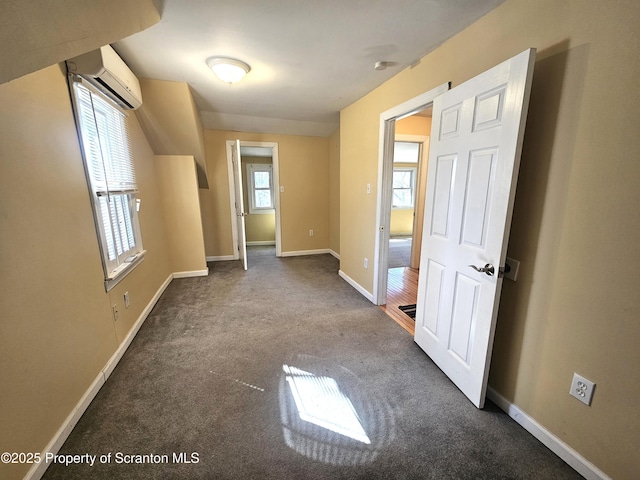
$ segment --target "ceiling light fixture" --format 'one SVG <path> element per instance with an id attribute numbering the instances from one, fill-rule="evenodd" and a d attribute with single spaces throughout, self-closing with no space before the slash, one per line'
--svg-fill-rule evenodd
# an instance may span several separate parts
<path id="1" fill-rule="evenodd" d="M 225 57 L 209 57 L 206 62 L 207 64 L 221 81 L 227 84 L 232 84 L 241 81 L 244 77 L 251 69 L 249 65 L 239 60 Z"/>

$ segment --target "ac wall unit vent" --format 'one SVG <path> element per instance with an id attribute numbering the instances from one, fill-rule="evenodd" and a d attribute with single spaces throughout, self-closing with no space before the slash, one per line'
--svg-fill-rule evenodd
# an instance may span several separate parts
<path id="1" fill-rule="evenodd" d="M 80 75 L 123 108 L 128 109 L 138 109 L 142 103 L 142 96 L 139 82 L 137 78 L 111 46 L 107 45 L 98 49 L 79 56 L 66 61 L 68 71 L 73 74 Z"/>

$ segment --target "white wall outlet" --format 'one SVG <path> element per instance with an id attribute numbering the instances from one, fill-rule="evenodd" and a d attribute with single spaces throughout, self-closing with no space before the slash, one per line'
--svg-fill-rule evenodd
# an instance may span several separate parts
<path id="1" fill-rule="evenodd" d="M 371 184 L 367 184 L 366 189 L 367 194 L 371 194 Z"/>
<path id="2" fill-rule="evenodd" d="M 506 259 L 504 278 L 510 279 L 515 282 L 517 279 L 520 263 L 519 261 L 508 257 Z"/>
<path id="3" fill-rule="evenodd" d="M 314 233 L 313 229 L 310 229 L 309 232 L 309 236 L 313 236 L 314 234 Z"/>
<path id="4" fill-rule="evenodd" d="M 130 304 L 129 292 L 125 292 L 124 295 L 124 300 L 125 308 L 129 308 Z"/>
<path id="5" fill-rule="evenodd" d="M 368 269 L 368 258 L 365 257 L 364 260 L 364 264 L 363 264 L 365 269 Z"/>
<path id="6" fill-rule="evenodd" d="M 115 303 L 112 308 L 113 310 L 113 314 L 114 320 L 118 320 L 119 314 L 118 307 Z"/>
<path id="7" fill-rule="evenodd" d="M 587 405 L 591 404 L 595 386 L 595 384 L 589 380 L 576 373 L 574 373 L 573 379 L 571 384 L 571 388 L 569 393 L 576 398 Z"/>
<path id="8" fill-rule="evenodd" d="M 283 193 L 285 192 L 285 188 L 284 186 L 280 186 L 280 192 Z"/>

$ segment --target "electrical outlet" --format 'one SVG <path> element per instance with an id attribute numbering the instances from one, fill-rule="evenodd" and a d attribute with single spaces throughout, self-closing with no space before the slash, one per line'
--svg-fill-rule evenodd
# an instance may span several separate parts
<path id="1" fill-rule="evenodd" d="M 309 232 L 309 236 L 313 236 L 314 234 L 314 233 L 313 229 L 310 229 Z"/>
<path id="2" fill-rule="evenodd" d="M 368 258 L 365 257 L 364 260 L 364 268 L 367 269 L 368 269 Z"/>
<path id="3" fill-rule="evenodd" d="M 574 373 L 573 379 L 571 385 L 570 394 L 582 402 L 589 406 L 591 403 L 594 391 L 595 384 L 589 380 L 576 373 Z"/>
<path id="4" fill-rule="evenodd" d="M 113 314 L 114 320 L 118 320 L 119 314 L 118 307 L 115 303 L 112 308 L 113 310 Z"/>
<path id="5" fill-rule="evenodd" d="M 508 257 L 506 259 L 505 271 L 504 278 L 510 279 L 515 282 L 517 279 L 520 263 L 519 261 Z"/>
<path id="6" fill-rule="evenodd" d="M 371 194 L 371 184 L 367 184 L 366 187 L 366 192 L 367 194 Z"/>
<path id="7" fill-rule="evenodd" d="M 125 308 L 129 308 L 130 304 L 129 292 L 125 292 L 124 295 L 124 300 Z"/>

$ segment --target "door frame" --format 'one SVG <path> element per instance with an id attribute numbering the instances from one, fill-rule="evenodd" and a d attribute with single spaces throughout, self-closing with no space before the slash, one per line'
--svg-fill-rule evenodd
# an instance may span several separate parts
<path id="1" fill-rule="evenodd" d="M 276 257 L 282 256 L 281 237 L 280 204 L 280 198 L 278 144 L 277 142 L 262 142 L 246 141 L 240 140 L 240 147 L 254 147 L 271 148 L 272 152 L 273 186 L 274 192 L 275 216 L 275 227 Z M 227 169 L 228 173 L 231 222 L 233 250 L 233 259 L 239 259 L 239 255 L 238 251 L 239 245 L 239 234 L 235 219 L 236 214 L 235 209 L 235 184 L 233 174 L 232 148 L 237 140 L 226 140 Z"/>
<path id="2" fill-rule="evenodd" d="M 450 89 L 450 81 L 400 104 L 380 114 L 377 204 L 376 211 L 376 232 L 374 252 L 373 292 L 372 300 L 375 305 L 386 305 L 388 265 L 389 233 L 391 207 L 393 162 L 393 144 L 395 140 L 395 121 L 412 115 L 432 105 L 434 99 Z"/>

